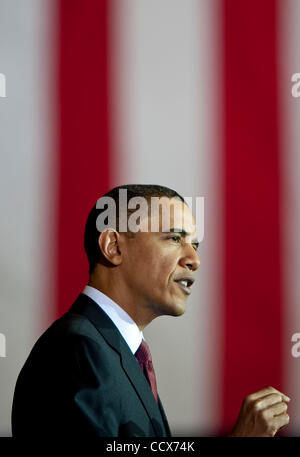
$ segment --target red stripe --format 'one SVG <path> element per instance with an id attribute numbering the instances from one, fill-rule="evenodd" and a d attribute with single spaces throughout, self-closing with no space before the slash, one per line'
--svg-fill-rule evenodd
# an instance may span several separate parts
<path id="1" fill-rule="evenodd" d="M 223 432 L 229 430 L 235 421 L 243 398 L 248 394 L 268 385 L 281 389 L 282 376 L 281 349 L 282 330 L 281 325 L 282 310 L 280 276 L 280 247 L 281 237 L 279 208 L 280 190 L 278 134 L 277 60 L 276 51 L 277 32 L 276 27 L 276 0 L 245 0 L 241 1 L 223 0 L 224 38 L 224 119 L 225 227 L 225 264 L 224 268 L 225 302 L 223 407 Z"/>
<path id="2" fill-rule="evenodd" d="M 57 222 L 56 291 L 56 313 L 60 315 L 69 308 L 76 296 L 88 280 L 88 267 L 83 248 L 83 236 L 85 220 L 90 209 L 95 202 L 109 187 L 109 155 L 110 151 L 109 132 L 108 59 L 108 0 L 90 0 L 86 2 L 82 0 L 58 0 L 59 8 L 59 34 L 58 95 L 59 117 L 58 180 Z"/>

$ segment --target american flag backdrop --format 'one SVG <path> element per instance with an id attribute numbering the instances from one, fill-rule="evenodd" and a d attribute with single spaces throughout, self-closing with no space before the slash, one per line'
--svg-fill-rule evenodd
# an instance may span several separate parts
<path id="1" fill-rule="evenodd" d="M 99 197 L 114 186 L 131 183 L 148 183 L 165 185 L 188 197 L 204 196 L 205 202 L 205 234 L 199 252 L 201 263 L 185 315 L 179 318 L 160 317 L 144 331 L 152 352 L 159 391 L 174 435 L 220 435 L 232 430 L 244 396 L 270 384 L 293 398 L 289 406 L 290 422 L 285 435 L 300 436 L 300 359 L 292 355 L 292 335 L 300 332 L 300 101 L 293 90 L 292 76 L 300 71 L 300 0 L 0 0 L 0 73 L 5 76 L 5 93 L 0 89 L 0 200 L 1 204 L 0 251 L 0 436 L 11 435 L 10 416 L 13 392 L 17 376 L 35 341 L 51 322 L 67 310 L 88 281 L 88 265 L 83 248 L 83 231 L 88 212 Z"/>

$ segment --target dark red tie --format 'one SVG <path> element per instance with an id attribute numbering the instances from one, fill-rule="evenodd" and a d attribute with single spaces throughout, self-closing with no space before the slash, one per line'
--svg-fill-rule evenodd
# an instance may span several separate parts
<path id="1" fill-rule="evenodd" d="M 158 402 L 158 398 L 157 389 L 156 379 L 151 356 L 150 350 L 145 340 L 142 340 L 142 342 L 139 347 L 135 354 L 135 358 L 136 357 L 141 368 L 144 374 L 150 385 L 152 391 L 155 398 L 156 402 Z"/>

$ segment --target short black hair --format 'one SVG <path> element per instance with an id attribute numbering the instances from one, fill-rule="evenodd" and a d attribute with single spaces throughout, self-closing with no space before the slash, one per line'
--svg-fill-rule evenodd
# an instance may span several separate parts
<path id="1" fill-rule="evenodd" d="M 134 197 L 143 197 L 149 201 L 150 201 L 151 197 L 161 197 L 176 198 L 185 203 L 184 198 L 175 191 L 167 187 L 151 184 L 129 184 L 115 187 L 101 197 L 109 197 L 113 198 L 116 204 L 116 230 L 118 230 L 119 224 L 118 216 L 119 214 L 119 189 L 127 189 L 127 204 L 130 199 Z M 96 221 L 98 217 L 104 210 L 97 208 L 95 203 L 88 216 L 85 228 L 84 237 L 84 247 L 89 263 L 89 273 L 91 274 L 97 263 L 108 264 L 99 247 L 98 242 L 100 233 L 97 228 Z"/>

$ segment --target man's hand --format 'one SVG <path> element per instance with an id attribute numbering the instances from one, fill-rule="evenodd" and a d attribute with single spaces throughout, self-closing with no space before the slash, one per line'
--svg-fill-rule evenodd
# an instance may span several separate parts
<path id="1" fill-rule="evenodd" d="M 272 387 L 267 387 L 247 396 L 244 400 L 235 426 L 231 435 L 233 437 L 274 437 L 278 430 L 286 426 L 289 422 L 289 417 L 287 413 L 287 404 L 290 400 L 289 397 Z"/>

